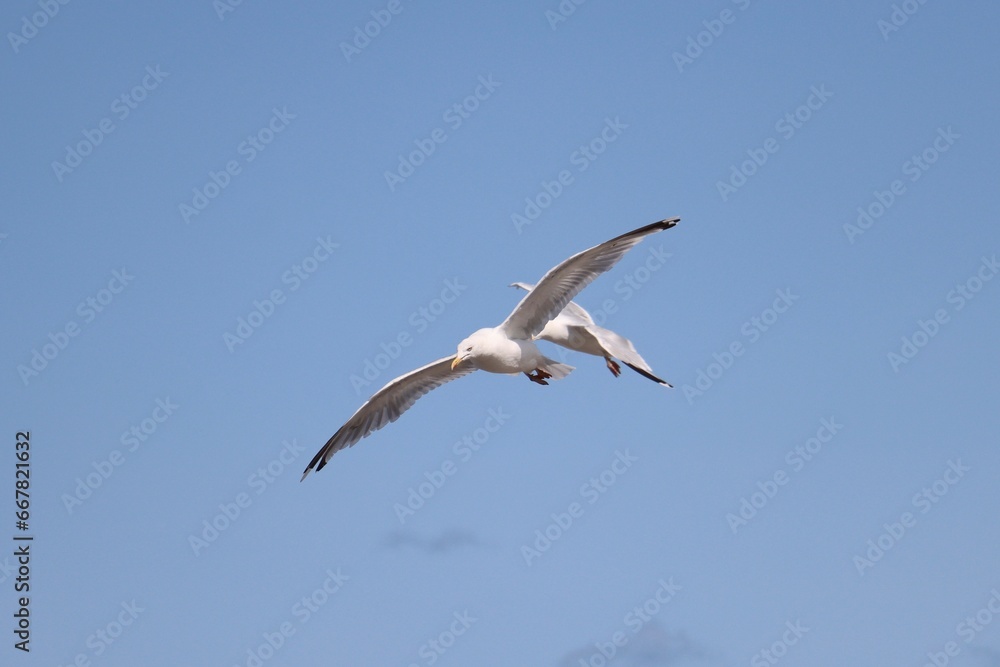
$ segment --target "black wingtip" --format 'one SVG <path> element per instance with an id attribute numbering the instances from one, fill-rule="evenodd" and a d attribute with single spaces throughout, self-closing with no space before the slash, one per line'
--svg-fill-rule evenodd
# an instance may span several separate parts
<path id="1" fill-rule="evenodd" d="M 647 225 L 631 231 L 614 238 L 611 242 L 619 241 L 632 238 L 636 236 L 643 236 L 658 231 L 669 229 L 677 225 L 680 220 L 679 216 L 674 218 L 664 219 Z"/>
<path id="2" fill-rule="evenodd" d="M 674 217 L 672 218 L 664 219 L 635 231 L 640 232 L 652 229 L 663 230 L 669 229 L 677 225 L 680 221 L 680 217 Z"/>
<path id="3" fill-rule="evenodd" d="M 669 388 L 673 388 L 673 385 L 642 369 L 634 365 L 627 362 L 623 362 L 630 368 L 641 375 L 651 380 Z"/>
<path id="4" fill-rule="evenodd" d="M 327 462 L 324 458 L 324 453 L 322 448 L 313 458 L 305 469 L 301 478 L 300 477 L 300 482 L 304 480 L 310 473 L 314 471 L 318 472 L 325 466 Z"/>

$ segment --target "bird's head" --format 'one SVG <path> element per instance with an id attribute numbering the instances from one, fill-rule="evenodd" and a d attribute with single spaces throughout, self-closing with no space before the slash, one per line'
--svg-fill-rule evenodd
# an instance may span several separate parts
<path id="1" fill-rule="evenodd" d="M 456 354 L 451 366 L 453 370 L 460 364 L 466 361 L 474 361 L 480 351 L 482 342 L 493 330 L 487 328 L 478 330 L 459 343 Z"/>

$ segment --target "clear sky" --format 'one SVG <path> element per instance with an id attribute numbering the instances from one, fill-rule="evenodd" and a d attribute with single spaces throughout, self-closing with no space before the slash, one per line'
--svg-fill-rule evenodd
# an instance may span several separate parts
<path id="1" fill-rule="evenodd" d="M 311 2 L 84 3 L 43 0 L 4 4 L 0 250 L 3 453 L 0 457 L 0 594 L 3 665 L 553 665 L 1000 665 L 1000 417 L 997 408 L 999 103 L 996 3 L 892 2 L 531 3 Z M 630 338 L 670 390 L 627 370 L 616 380 L 601 359 L 542 347 L 577 370 L 546 388 L 518 378 L 478 373 L 427 395 L 402 417 L 299 483 L 306 462 L 367 397 L 390 379 L 449 353 L 472 330 L 500 323 L 521 296 L 508 283 L 535 280 L 560 260 L 623 232 L 674 215 L 681 225 L 647 239 L 576 299 L 607 326 Z M 18 604 L 15 536 L 30 535 L 30 654 L 14 649 Z M 30 517 L 27 531 L 15 529 L 15 468 L 18 431 L 30 431 Z"/>

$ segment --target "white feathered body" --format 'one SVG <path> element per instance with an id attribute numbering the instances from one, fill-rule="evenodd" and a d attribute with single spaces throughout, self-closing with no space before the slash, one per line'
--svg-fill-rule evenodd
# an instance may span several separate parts
<path id="1" fill-rule="evenodd" d="M 528 373 L 539 368 L 545 369 L 556 377 L 564 377 L 573 368 L 563 364 L 559 364 L 544 356 L 532 339 L 511 339 L 498 327 L 481 329 L 473 333 L 459 345 L 459 351 L 471 347 L 475 350 L 469 360 L 477 369 L 493 373 L 504 374 Z"/>

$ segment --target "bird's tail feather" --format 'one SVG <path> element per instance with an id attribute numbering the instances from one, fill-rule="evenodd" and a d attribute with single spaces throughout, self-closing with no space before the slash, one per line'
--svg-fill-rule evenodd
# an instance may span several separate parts
<path id="1" fill-rule="evenodd" d="M 551 375 L 553 379 L 560 379 L 564 378 L 574 370 L 574 367 L 553 360 L 543 356 L 541 367 L 540 368 Z"/>

